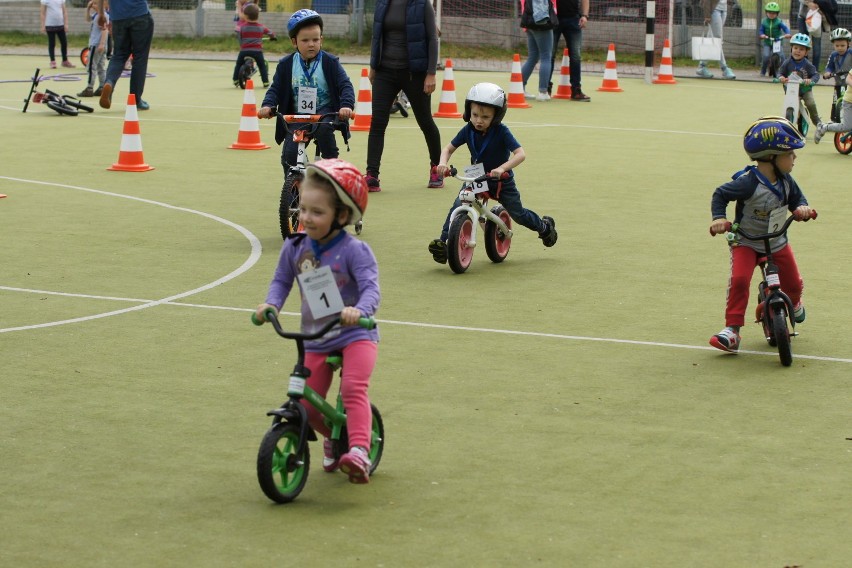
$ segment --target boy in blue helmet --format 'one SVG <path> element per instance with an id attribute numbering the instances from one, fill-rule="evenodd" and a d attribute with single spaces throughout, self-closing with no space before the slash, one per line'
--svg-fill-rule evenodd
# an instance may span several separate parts
<path id="1" fill-rule="evenodd" d="M 295 11 L 288 22 L 288 33 L 295 52 L 279 61 L 270 87 L 263 100 L 258 114 L 258 118 L 273 118 L 278 111 L 282 114 L 318 114 L 337 113 L 341 119 L 349 119 L 353 113 L 355 98 L 353 86 L 338 58 L 322 50 L 323 20 L 317 12 L 307 9 Z M 285 179 L 289 166 L 297 163 L 297 144 L 286 138 L 286 125 L 278 118 L 275 136 L 276 143 L 283 144 L 281 163 L 284 169 Z M 322 159 L 338 158 L 339 152 L 331 125 L 320 125 L 314 135 Z"/>
<path id="2" fill-rule="evenodd" d="M 734 221 L 750 234 L 764 234 L 770 232 L 770 223 L 786 217 L 788 210 L 799 220 L 808 221 L 812 212 L 803 193 L 790 174 L 796 158 L 795 150 L 803 148 L 806 140 L 789 121 L 780 117 L 765 117 L 754 122 L 745 133 L 743 144 L 746 154 L 758 163 L 734 174 L 733 180 L 715 189 L 711 202 L 712 220 L 710 231 L 712 236 L 728 231 L 727 207 L 730 202 L 735 202 Z M 740 346 L 740 329 L 743 324 L 748 301 L 751 278 L 759 258 L 765 250 L 763 241 L 752 241 L 741 237 L 730 247 L 731 271 L 728 286 L 724 328 L 710 338 L 710 344 L 720 350 L 736 353 Z M 801 301 L 803 284 L 792 249 L 785 235 L 770 241 L 774 259 L 778 267 L 781 286 L 794 305 L 794 317 L 797 324 L 805 321 L 805 308 Z"/>
<path id="3" fill-rule="evenodd" d="M 497 85 L 490 83 L 478 83 L 471 88 L 466 98 L 463 118 L 467 123 L 443 150 L 437 168 L 439 174 L 444 177 L 449 171 L 448 163 L 455 150 L 466 143 L 471 154 L 471 165 L 481 167 L 481 175 L 487 173 L 493 178 L 488 181 L 490 195 L 503 206 L 515 222 L 537 232 L 545 247 L 553 247 L 558 237 L 553 218 L 547 216 L 541 217 L 531 210 L 523 207 L 519 191 L 515 185 L 513 169 L 525 160 L 524 150 L 508 128 L 501 122 L 507 110 L 507 98 L 505 92 Z M 440 238 L 430 242 L 428 249 L 436 262 L 443 264 L 447 262 L 447 243 L 452 211 L 462 203 L 456 198 L 443 226 Z M 509 174 L 507 179 L 501 180 L 503 173 Z"/>
<path id="4" fill-rule="evenodd" d="M 800 76 L 802 80 L 799 90 L 799 96 L 806 106 L 812 124 L 817 127 L 820 122 L 820 118 L 812 89 L 819 79 L 819 74 L 816 67 L 808 60 L 807 56 L 811 46 L 811 38 L 807 34 L 797 33 L 790 39 L 791 55 L 781 66 L 778 72 L 779 78 L 785 89 L 791 75 L 796 74 Z M 806 123 L 801 127 L 806 131 Z"/>

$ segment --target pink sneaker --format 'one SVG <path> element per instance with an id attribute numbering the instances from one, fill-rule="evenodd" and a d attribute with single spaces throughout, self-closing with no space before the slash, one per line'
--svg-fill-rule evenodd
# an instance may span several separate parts
<path id="1" fill-rule="evenodd" d="M 323 470 L 330 473 L 337 470 L 339 465 L 339 460 L 334 455 L 333 446 L 334 442 L 330 439 L 325 439 L 323 445 L 324 452 L 323 465 Z"/>
<path id="2" fill-rule="evenodd" d="M 56 63 L 55 61 L 51 61 L 50 64 L 50 68 L 52 69 L 56 69 L 57 67 Z"/>
<path id="3" fill-rule="evenodd" d="M 380 192 L 381 190 L 379 179 L 375 176 L 369 173 L 365 174 L 365 180 L 367 184 L 369 192 Z"/>
<path id="4" fill-rule="evenodd" d="M 369 471 L 371 464 L 367 452 L 364 448 L 356 446 L 340 458 L 339 465 L 340 470 L 347 474 L 351 483 L 362 484 L 369 483 Z"/>
<path id="5" fill-rule="evenodd" d="M 66 60 L 62 62 L 62 67 L 70 68 L 74 68 L 76 66 L 67 60 Z"/>
<path id="6" fill-rule="evenodd" d="M 436 166 L 432 166 L 430 170 L 430 177 L 427 186 L 430 188 L 444 188 L 444 179 L 442 175 L 438 173 Z"/>

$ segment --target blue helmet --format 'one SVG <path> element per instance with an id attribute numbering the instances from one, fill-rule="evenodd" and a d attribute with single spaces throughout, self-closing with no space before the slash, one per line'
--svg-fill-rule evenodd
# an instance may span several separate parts
<path id="1" fill-rule="evenodd" d="M 308 9 L 300 9 L 292 14 L 288 22 L 288 33 L 290 38 L 295 38 L 299 30 L 306 25 L 318 25 L 322 31 L 323 25 L 323 20 L 318 12 Z"/>
<path id="2" fill-rule="evenodd" d="M 782 154 L 789 151 L 805 147 L 805 139 L 792 123 L 785 118 L 774 116 L 769 116 L 758 119 L 748 128 L 744 136 L 743 146 L 750 158 L 756 160 L 770 156 Z"/>
<path id="3" fill-rule="evenodd" d="M 796 33 L 790 40 L 790 45 L 799 45 L 809 49 L 812 47 L 811 39 L 808 34 L 800 33 Z"/>

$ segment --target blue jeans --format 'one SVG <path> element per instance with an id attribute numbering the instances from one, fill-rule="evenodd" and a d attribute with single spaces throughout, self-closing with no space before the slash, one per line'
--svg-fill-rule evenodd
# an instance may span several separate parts
<path id="1" fill-rule="evenodd" d="M 522 73 L 523 83 L 525 87 L 529 78 L 534 70 L 536 63 L 540 63 L 539 76 L 539 81 L 538 92 L 548 92 L 548 83 L 552 74 L 553 33 L 549 30 L 533 30 L 527 29 L 528 57 L 522 68 Z"/>
<path id="2" fill-rule="evenodd" d="M 821 54 L 821 36 L 817 37 L 811 36 L 812 47 L 809 53 L 809 58 L 819 72 Z M 810 35 L 807 29 L 806 21 L 804 16 L 799 16 L 797 20 L 798 30 L 801 33 Z"/>
<path id="3" fill-rule="evenodd" d="M 551 59 L 551 70 L 549 82 L 552 82 L 552 72 L 554 68 L 554 62 L 557 55 L 555 50 L 558 46 L 560 35 L 564 37 L 570 55 L 569 66 L 570 82 L 573 93 L 581 89 L 581 65 L 582 29 L 580 26 L 578 17 L 572 18 L 565 18 L 559 17 L 559 26 L 553 29 L 553 46 L 554 50 Z"/>
<path id="4" fill-rule="evenodd" d="M 130 93 L 135 94 L 137 105 L 142 98 L 147 71 L 148 58 L 154 31 L 154 21 L 150 13 L 139 17 L 112 21 L 112 35 L 114 43 L 114 51 L 107 70 L 105 82 L 115 86 L 129 57 L 133 55 L 133 65 L 130 78 Z"/>
<path id="5" fill-rule="evenodd" d="M 521 199 L 520 194 L 513 180 L 503 181 L 497 201 L 505 208 L 512 220 L 522 226 L 539 233 L 546 228 L 541 218 L 536 213 L 531 210 L 524 208 Z M 441 233 L 440 239 L 445 242 L 448 240 L 449 226 L 453 210 L 461 204 L 460 198 L 456 198 L 448 214 Z M 489 182 L 490 192 L 493 196 L 496 192 L 497 182 Z"/>

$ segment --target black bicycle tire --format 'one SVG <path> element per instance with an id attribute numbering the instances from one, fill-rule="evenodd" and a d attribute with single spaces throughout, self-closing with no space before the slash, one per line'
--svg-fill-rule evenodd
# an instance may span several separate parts
<path id="1" fill-rule="evenodd" d="M 294 174 L 287 174 L 283 185 L 279 202 L 279 222 L 282 238 L 285 239 L 298 228 L 298 187 L 299 177 Z"/>
<path id="2" fill-rule="evenodd" d="M 473 220 L 465 213 L 459 215 L 452 221 L 449 232 L 447 244 L 448 254 L 448 263 L 453 272 L 460 274 L 465 272 L 469 267 L 472 262 L 472 251 L 466 263 L 460 254 L 460 245 L 461 236 L 464 226 L 469 223 L 472 231 Z"/>
<path id="3" fill-rule="evenodd" d="M 783 366 L 790 366 L 792 363 L 791 337 L 789 331 L 787 320 L 787 313 L 784 307 L 780 306 L 773 308 L 772 321 L 773 334 L 775 338 L 780 360 Z"/>
<path id="4" fill-rule="evenodd" d="M 57 102 L 51 101 L 46 101 L 47 106 L 61 115 L 73 116 L 77 116 L 79 112 L 76 108 Z"/>
<path id="5" fill-rule="evenodd" d="M 500 236 L 500 230 L 496 223 L 487 220 L 485 224 L 485 243 L 486 253 L 489 259 L 495 263 L 500 263 L 504 261 L 510 252 L 511 240 L 510 238 L 505 253 L 501 254 L 497 243 L 506 240 L 506 236 Z M 511 228 L 511 219 L 502 206 L 498 205 L 491 209 L 492 213 L 502 218 L 509 228 Z M 503 218 L 503 213 L 506 213 L 505 218 Z"/>
<path id="6" fill-rule="evenodd" d="M 300 429 L 296 424 L 282 423 L 277 423 L 265 435 L 258 450 L 257 467 L 257 475 L 259 484 L 264 494 L 272 501 L 282 504 L 292 502 L 303 490 L 308 478 L 310 467 L 310 453 L 309 448 L 306 444 L 300 465 L 295 463 L 296 457 L 294 453 L 283 455 L 278 445 L 281 440 L 286 438 L 292 446 L 299 447 Z M 281 478 L 282 467 L 286 467 L 285 477 Z M 277 475 L 281 480 L 281 485 L 276 479 Z M 286 461 L 286 465 L 281 463 L 282 459 Z"/>

